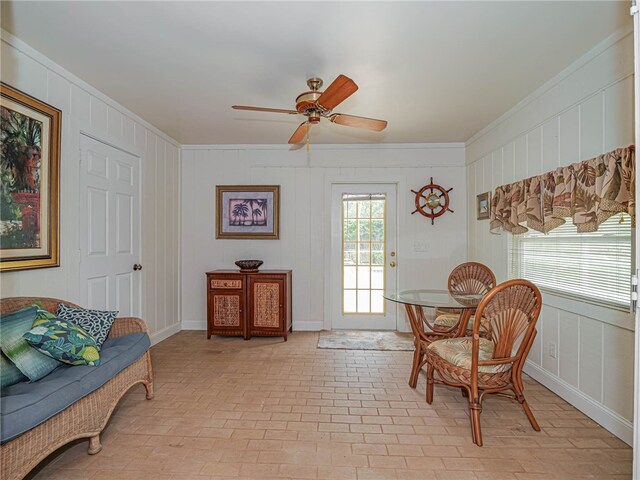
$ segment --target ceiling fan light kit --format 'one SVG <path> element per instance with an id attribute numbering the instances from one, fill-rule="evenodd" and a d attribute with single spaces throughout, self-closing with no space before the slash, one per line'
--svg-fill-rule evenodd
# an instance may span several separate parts
<path id="1" fill-rule="evenodd" d="M 296 110 L 279 109 L 237 105 L 233 105 L 232 109 L 275 113 L 294 114 L 301 114 L 307 118 L 296 130 L 289 140 L 288 144 L 298 144 L 304 142 L 305 138 L 308 140 L 309 129 L 313 125 L 320 123 L 322 117 L 327 118 L 330 122 L 345 126 L 370 130 L 378 132 L 384 130 L 387 125 L 387 121 L 338 113 L 332 113 L 333 109 L 358 90 L 357 86 L 354 81 L 344 75 L 339 75 L 324 92 L 319 90 L 323 84 L 322 78 L 313 77 L 307 80 L 307 84 L 311 91 L 301 93 L 296 99 Z"/>

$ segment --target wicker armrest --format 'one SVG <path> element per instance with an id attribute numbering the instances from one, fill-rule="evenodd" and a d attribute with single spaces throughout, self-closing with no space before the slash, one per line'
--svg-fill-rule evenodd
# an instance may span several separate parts
<path id="1" fill-rule="evenodd" d="M 115 338 L 134 333 L 149 332 L 146 323 L 142 319 L 135 317 L 118 317 L 114 322 L 109 333 L 108 338 Z"/>

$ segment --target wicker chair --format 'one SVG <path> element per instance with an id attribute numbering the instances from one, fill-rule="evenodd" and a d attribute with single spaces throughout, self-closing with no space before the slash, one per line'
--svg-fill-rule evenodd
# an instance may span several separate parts
<path id="1" fill-rule="evenodd" d="M 130 388 L 139 383 L 144 384 L 147 400 L 154 397 L 152 368 L 149 350 L 144 355 L 113 377 L 101 387 L 37 426 L 0 446 L 0 477 L 4 480 L 16 480 L 21 479 L 42 460 L 60 447 L 76 439 L 89 438 L 88 454 L 95 454 L 101 451 L 100 435 L 118 402 Z M 60 303 L 73 307 L 78 306 L 68 302 L 51 298 L 35 297 L 16 297 L 0 299 L 0 314 L 6 314 L 40 301 L 47 310 L 55 313 Z M 144 321 L 133 317 L 118 317 L 114 322 L 107 338 L 114 338 L 133 333 L 149 331 Z"/>
<path id="2" fill-rule="evenodd" d="M 444 338 L 462 335 L 464 331 L 458 325 L 461 318 L 461 311 L 444 311 L 436 310 L 436 317 L 433 324 L 427 321 L 424 312 L 420 310 L 414 315 L 409 315 L 410 324 L 415 338 L 415 348 L 409 384 L 412 389 L 416 387 L 420 370 L 426 363 L 426 346 L 432 342 Z M 475 262 L 468 262 L 455 267 L 449 275 L 448 288 L 452 293 L 471 294 L 485 294 L 496 285 L 496 278 L 492 271 L 485 265 Z M 469 327 L 473 319 L 473 315 L 469 319 Z"/>
<path id="3" fill-rule="evenodd" d="M 480 419 L 484 394 L 496 394 L 515 400 L 520 403 L 534 430 L 541 431 L 524 397 L 522 375 L 523 366 L 536 334 L 536 323 L 542 306 L 540 290 L 529 281 L 518 279 L 505 282 L 491 290 L 483 299 L 476 311 L 472 337 L 464 337 L 445 339 L 433 342 L 427 346 L 427 383 L 426 402 L 432 404 L 434 383 L 440 383 L 466 390 L 469 403 L 471 425 L 473 440 L 478 446 L 482 446 Z M 480 320 L 483 316 L 490 334 L 488 339 L 480 336 Z M 437 371 L 439 381 L 434 377 Z"/>
<path id="4" fill-rule="evenodd" d="M 496 285 L 496 277 L 489 267 L 477 262 L 468 262 L 460 265 L 453 269 L 448 280 L 448 290 L 455 293 L 478 294 L 485 295 Z M 436 331 L 441 330 L 451 330 L 457 325 L 460 319 L 460 314 L 455 312 L 445 312 L 437 311 L 434 323 Z M 471 316 L 467 328 L 470 331 L 475 317 Z"/>

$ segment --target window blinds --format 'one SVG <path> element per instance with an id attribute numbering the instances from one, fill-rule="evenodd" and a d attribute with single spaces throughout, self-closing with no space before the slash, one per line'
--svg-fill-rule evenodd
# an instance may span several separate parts
<path id="1" fill-rule="evenodd" d="M 541 289 L 552 293 L 591 303 L 627 310 L 630 304 L 630 291 L 632 232 L 630 217 L 626 214 L 617 214 L 601 224 L 597 232 L 578 234 L 569 218 L 567 223 L 553 230 L 547 235 L 532 231 L 511 237 L 511 272 L 513 277 L 529 279 Z"/>

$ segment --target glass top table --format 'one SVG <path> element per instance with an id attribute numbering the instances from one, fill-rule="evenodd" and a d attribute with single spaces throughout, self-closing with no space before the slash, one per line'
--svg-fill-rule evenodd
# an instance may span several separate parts
<path id="1" fill-rule="evenodd" d="M 385 292 L 383 296 L 387 300 L 411 306 L 434 308 L 445 310 L 452 309 L 458 310 L 469 309 L 475 309 L 483 298 L 483 295 L 475 294 L 458 293 L 445 290 L 435 290 L 419 289 L 417 290 L 407 290 L 396 292 Z"/>
<path id="2" fill-rule="evenodd" d="M 426 346 L 434 341 L 445 338 L 460 337 L 466 334 L 468 322 L 484 295 L 471 293 L 458 293 L 447 290 L 435 290 L 419 289 L 384 293 L 383 297 L 388 300 L 405 306 L 415 340 L 415 349 L 412 369 L 409 380 L 409 384 L 412 388 L 416 387 L 419 372 L 425 362 Z M 460 314 L 455 325 L 449 326 L 436 324 L 430 316 L 424 313 L 428 308 Z"/>

